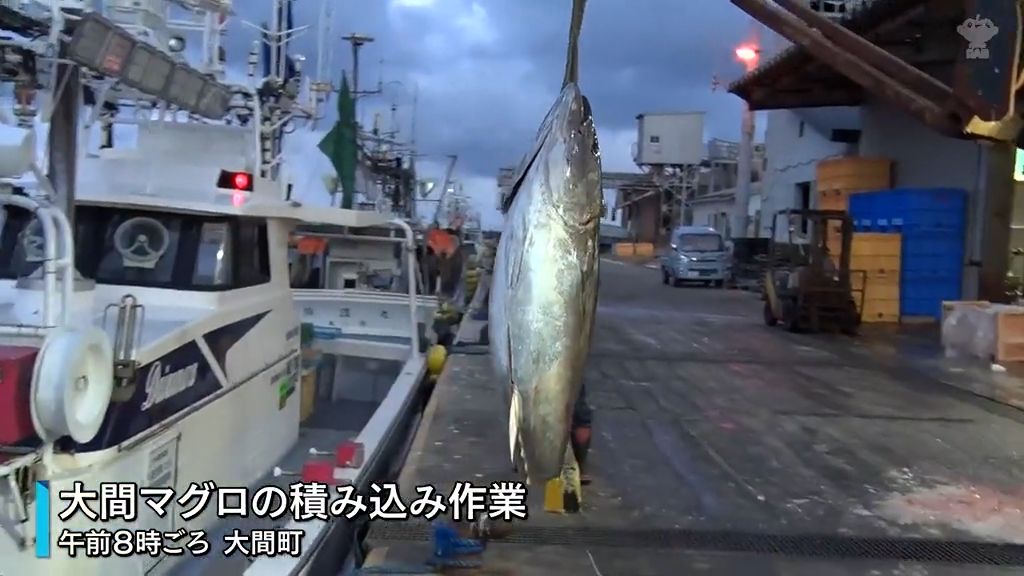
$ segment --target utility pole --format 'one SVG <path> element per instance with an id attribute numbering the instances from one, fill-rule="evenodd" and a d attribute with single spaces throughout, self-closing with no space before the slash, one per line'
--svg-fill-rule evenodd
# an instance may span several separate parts
<path id="1" fill-rule="evenodd" d="M 360 95 L 359 88 L 359 52 L 362 46 L 371 43 L 375 40 L 373 37 L 355 33 L 349 35 L 342 38 L 351 44 L 353 62 L 352 75 L 352 97 L 355 105 L 358 105 L 358 100 Z"/>
<path id="2" fill-rule="evenodd" d="M 746 237 L 747 232 L 750 191 L 752 172 L 753 141 L 755 129 L 754 122 L 754 113 L 744 99 L 744 104 L 741 128 L 741 136 L 737 169 L 737 182 L 730 234 L 731 237 Z M 738 59 L 745 64 L 748 73 L 754 70 L 757 66 L 760 53 L 759 49 L 750 45 L 744 45 L 737 48 L 735 52 Z"/>

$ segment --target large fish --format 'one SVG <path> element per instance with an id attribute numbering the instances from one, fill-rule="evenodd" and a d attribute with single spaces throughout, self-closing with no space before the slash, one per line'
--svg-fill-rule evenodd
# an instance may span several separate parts
<path id="1" fill-rule="evenodd" d="M 496 372 L 507 387 L 509 408 L 509 438 L 512 461 L 524 471 L 529 482 L 543 482 L 560 475 L 568 444 L 573 406 L 579 393 L 589 349 L 597 301 L 599 225 L 603 207 L 600 152 L 590 106 L 577 85 L 577 43 L 583 15 L 584 0 L 575 0 L 566 73 L 561 93 L 541 125 L 532 152 L 523 159 L 510 192 L 503 200 L 504 226 L 495 257 L 489 307 L 489 339 Z"/>

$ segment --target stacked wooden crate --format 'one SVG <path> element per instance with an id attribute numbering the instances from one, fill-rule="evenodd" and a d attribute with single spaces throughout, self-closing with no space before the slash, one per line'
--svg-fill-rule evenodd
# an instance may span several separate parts
<path id="1" fill-rule="evenodd" d="M 900 234 L 890 233 L 855 233 L 852 239 L 850 265 L 852 272 L 851 280 L 855 298 L 861 313 L 862 321 L 866 323 L 894 323 L 900 320 L 900 283 L 902 240 Z"/>
<path id="2" fill-rule="evenodd" d="M 892 161 L 884 158 L 873 158 L 854 156 L 849 156 L 823 160 L 817 163 L 816 171 L 817 209 L 847 212 L 849 195 L 861 192 L 886 189 L 892 186 Z M 827 238 L 827 245 L 833 255 L 839 255 L 841 248 L 841 234 L 838 223 L 831 223 Z"/>

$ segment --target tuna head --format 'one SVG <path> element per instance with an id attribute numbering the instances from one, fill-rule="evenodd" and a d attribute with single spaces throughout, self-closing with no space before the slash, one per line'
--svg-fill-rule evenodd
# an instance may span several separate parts
<path id="1" fill-rule="evenodd" d="M 509 438 L 513 461 L 520 459 L 530 481 L 544 481 L 559 475 L 567 446 L 573 406 L 579 393 L 594 320 L 597 295 L 599 221 L 603 208 L 600 155 L 590 106 L 575 84 L 566 85 L 541 127 L 533 153 L 524 161 L 506 208 L 506 218 L 495 261 L 491 298 L 489 334 L 496 371 L 505 383 L 509 405 Z"/>

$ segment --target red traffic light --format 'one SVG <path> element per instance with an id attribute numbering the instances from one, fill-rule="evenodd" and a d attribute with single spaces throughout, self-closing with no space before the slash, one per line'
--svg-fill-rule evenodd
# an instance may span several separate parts
<path id="1" fill-rule="evenodd" d="M 251 192 L 253 187 L 253 182 L 252 175 L 247 172 L 239 172 L 222 170 L 217 184 L 218 188 L 227 189 L 238 191 L 242 191 Z"/>

